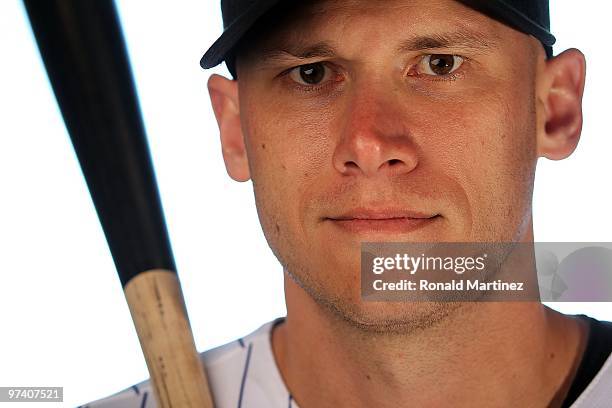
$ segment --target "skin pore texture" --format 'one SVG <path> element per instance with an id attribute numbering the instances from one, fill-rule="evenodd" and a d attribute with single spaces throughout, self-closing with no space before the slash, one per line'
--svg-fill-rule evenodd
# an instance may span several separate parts
<path id="1" fill-rule="evenodd" d="M 319 1 L 300 8 L 237 60 L 238 81 L 212 75 L 208 85 L 220 132 L 224 159 L 229 176 L 238 181 L 252 180 L 259 218 L 267 241 L 284 268 L 287 320 L 273 331 L 272 344 L 277 366 L 299 407 L 349 407 L 448 406 L 535 407 L 560 406 L 582 355 L 587 328 L 578 320 L 558 313 L 537 302 L 438 303 L 434 302 L 362 302 L 360 295 L 360 241 L 424 242 L 533 242 L 531 195 L 538 157 L 561 160 L 576 149 L 582 125 L 581 103 L 585 77 L 585 56 L 573 48 L 547 61 L 540 42 L 452 0 L 411 0 L 407 1 Z M 370 228 L 348 229 L 343 217 L 367 210 L 410 211 L 430 218 L 417 229 L 391 231 L 372 222 Z M 452 72 L 436 76 L 428 62 L 431 55 L 451 55 Z M 302 73 L 320 72 L 317 83 L 306 83 Z M 299 70 L 304 64 L 319 71 Z"/>

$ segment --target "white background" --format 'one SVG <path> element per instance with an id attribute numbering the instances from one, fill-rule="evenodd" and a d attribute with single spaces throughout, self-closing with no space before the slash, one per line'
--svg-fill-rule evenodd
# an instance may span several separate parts
<path id="1" fill-rule="evenodd" d="M 149 377 L 114 266 L 20 2 L 13 0 L 1 0 L 0 5 L 0 297 L 0 386 L 64 386 L 64 406 L 75 406 L 113 393 Z M 261 231 L 254 206 L 251 183 L 235 183 L 226 176 L 220 153 L 219 138 L 205 85 L 210 72 L 226 73 L 223 66 L 205 73 L 198 65 L 200 56 L 222 30 L 218 1 L 202 0 L 161 1 L 122 0 L 118 4 L 131 59 L 168 227 L 198 349 L 203 350 L 234 340 L 285 312 L 282 290 L 282 270 L 271 253 Z M 552 28 L 558 39 L 555 54 L 569 47 L 578 47 L 587 55 L 588 77 L 584 102 L 585 122 L 580 146 L 571 158 L 557 162 L 540 160 L 534 199 L 535 232 L 537 241 L 612 241 L 612 196 L 610 189 L 612 134 L 609 127 L 612 56 L 606 34 L 612 7 L 608 2 L 552 0 Z M 554 305 L 561 310 L 612 320 L 612 304 L 582 304 Z"/>

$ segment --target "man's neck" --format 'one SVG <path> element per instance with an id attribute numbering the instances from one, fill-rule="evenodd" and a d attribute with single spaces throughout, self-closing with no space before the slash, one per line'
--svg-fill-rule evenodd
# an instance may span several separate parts
<path id="1" fill-rule="evenodd" d="M 470 407 L 477 406 L 555 406 L 562 400 L 583 350 L 584 331 L 580 323 L 551 310 L 536 302 L 474 303 L 461 307 L 434 325 L 405 334 L 384 334 L 365 331 L 340 318 L 316 302 L 286 274 L 287 320 L 273 332 L 272 343 L 275 358 L 285 382 L 301 408 L 320 407 L 363 407 L 442 406 Z"/>

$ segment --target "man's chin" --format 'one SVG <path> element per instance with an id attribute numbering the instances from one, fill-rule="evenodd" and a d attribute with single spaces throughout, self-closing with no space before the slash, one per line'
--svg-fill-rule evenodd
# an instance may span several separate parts
<path id="1" fill-rule="evenodd" d="M 402 334 L 407 334 L 432 327 L 456 312 L 463 304 L 452 302 L 365 302 L 361 300 L 357 302 L 345 302 L 337 301 L 328 306 L 328 309 L 344 322 L 363 331 L 375 333 Z"/>
<path id="2" fill-rule="evenodd" d="M 336 267 L 326 267 L 312 268 L 316 270 L 335 270 L 336 274 L 331 278 L 323 279 L 313 276 L 305 270 L 298 270 L 298 273 L 291 273 L 291 268 L 284 267 L 290 278 L 308 297 L 329 314 L 331 318 L 341 324 L 369 333 L 407 334 L 434 326 L 454 313 L 461 307 L 462 303 L 452 302 L 416 301 L 409 302 L 375 301 L 364 301 L 361 296 L 359 270 L 356 264 L 353 269 L 344 268 L 334 265 Z"/>

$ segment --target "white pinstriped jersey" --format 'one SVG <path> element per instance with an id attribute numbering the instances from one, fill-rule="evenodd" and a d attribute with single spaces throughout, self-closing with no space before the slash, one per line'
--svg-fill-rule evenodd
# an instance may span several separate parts
<path id="1" fill-rule="evenodd" d="M 270 335 L 273 324 L 281 322 L 285 318 L 279 318 L 263 325 L 258 329 L 245 337 L 200 354 L 202 361 L 205 366 L 216 408 L 251 408 L 256 407 L 277 408 L 294 408 L 298 407 L 288 391 L 277 368 L 272 351 Z M 89 408 L 157 408 L 151 384 L 147 380 L 110 396 L 83 406 Z"/>
<path id="2" fill-rule="evenodd" d="M 252 333 L 240 339 L 200 354 L 206 369 L 216 408 L 299 408 L 287 389 L 276 365 L 272 351 L 270 337 L 272 327 L 284 318 L 279 318 L 265 324 Z M 610 355 L 600 370 L 577 400 L 572 404 L 571 408 L 612 408 L 612 355 Z M 147 380 L 103 399 L 87 404 L 82 408 L 157 408 L 156 403 L 152 394 L 152 387 Z"/>

